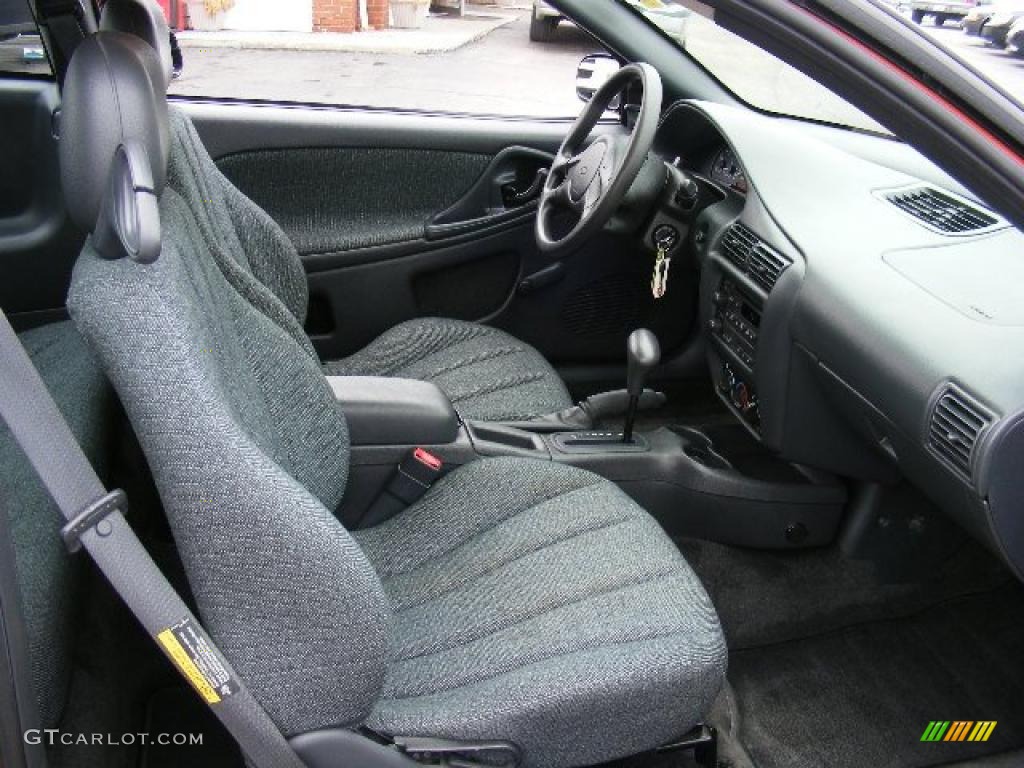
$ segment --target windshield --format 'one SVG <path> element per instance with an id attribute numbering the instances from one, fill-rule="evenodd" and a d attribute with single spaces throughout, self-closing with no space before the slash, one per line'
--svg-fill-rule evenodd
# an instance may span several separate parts
<path id="1" fill-rule="evenodd" d="M 715 24 L 713 7 L 694 0 L 619 0 L 638 10 L 703 66 L 736 96 L 754 107 L 776 113 L 822 121 L 877 132 L 887 132 L 881 125 L 817 82 L 765 51 Z"/>

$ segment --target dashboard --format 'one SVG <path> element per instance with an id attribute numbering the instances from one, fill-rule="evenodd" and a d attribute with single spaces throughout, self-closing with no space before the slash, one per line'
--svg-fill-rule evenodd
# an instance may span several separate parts
<path id="1" fill-rule="evenodd" d="M 960 525 L 1005 558 L 1021 577 L 1024 572 L 1024 396 L 1024 235 L 911 147 L 891 139 L 771 117 L 724 105 L 686 101 L 667 108 L 653 148 L 715 193 L 692 224 L 690 240 L 700 274 L 700 310 L 711 373 L 723 402 L 760 442 L 791 462 L 882 485 L 908 480 Z"/>

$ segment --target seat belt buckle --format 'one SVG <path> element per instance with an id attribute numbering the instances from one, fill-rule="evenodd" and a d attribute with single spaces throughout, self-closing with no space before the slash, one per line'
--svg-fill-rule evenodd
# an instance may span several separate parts
<path id="1" fill-rule="evenodd" d="M 112 531 L 111 524 L 105 519 L 112 513 L 118 510 L 124 510 L 127 505 L 127 496 L 121 489 L 115 489 L 83 508 L 61 528 L 60 535 L 69 553 L 74 554 L 81 549 L 81 537 L 90 529 L 95 528 L 98 535 L 107 537 Z"/>
<path id="2" fill-rule="evenodd" d="M 443 461 L 438 457 L 424 448 L 416 447 L 399 463 L 395 475 L 384 491 L 398 498 L 408 506 L 422 497 L 431 486 L 441 475 L 443 471 Z"/>
<path id="3" fill-rule="evenodd" d="M 397 466 L 391 478 L 365 512 L 361 524 L 372 526 L 394 516 L 421 498 L 444 472 L 444 463 L 439 457 L 422 447 L 417 447 L 409 452 Z"/>

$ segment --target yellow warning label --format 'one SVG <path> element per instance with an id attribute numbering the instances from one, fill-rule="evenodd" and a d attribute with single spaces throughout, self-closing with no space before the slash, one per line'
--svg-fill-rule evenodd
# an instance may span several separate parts
<path id="1" fill-rule="evenodd" d="M 156 636 L 158 640 L 166 650 L 173 662 L 208 704 L 215 704 L 220 702 L 221 698 L 197 666 L 179 641 L 172 629 L 165 629 Z"/>

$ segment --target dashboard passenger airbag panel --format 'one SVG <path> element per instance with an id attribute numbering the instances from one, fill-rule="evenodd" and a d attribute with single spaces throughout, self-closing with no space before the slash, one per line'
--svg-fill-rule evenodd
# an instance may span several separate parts
<path id="1" fill-rule="evenodd" d="M 963 241 L 937 247 L 907 249 L 886 253 L 883 258 L 895 270 L 935 297 L 975 321 L 1006 326 L 1024 326 L 1024 303 L 1021 299 L 1021 288 L 1024 284 L 1024 261 L 1021 257 L 1020 242 L 1015 238 L 995 236 Z"/>

